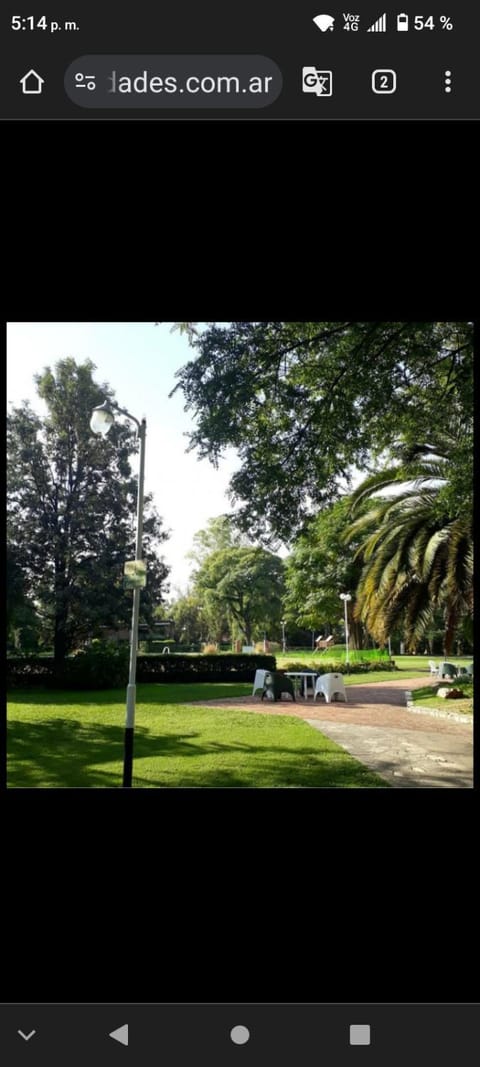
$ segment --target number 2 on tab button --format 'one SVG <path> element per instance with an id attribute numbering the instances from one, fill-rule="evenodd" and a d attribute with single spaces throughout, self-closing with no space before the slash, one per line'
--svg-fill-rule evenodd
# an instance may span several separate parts
<path id="1" fill-rule="evenodd" d="M 389 69 L 377 69 L 372 72 L 371 86 L 374 93 L 379 94 L 391 94 L 396 91 L 397 83 L 396 71 Z"/>

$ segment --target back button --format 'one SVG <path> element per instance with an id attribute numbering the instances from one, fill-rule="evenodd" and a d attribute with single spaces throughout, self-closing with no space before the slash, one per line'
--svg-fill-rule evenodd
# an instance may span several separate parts
<path id="1" fill-rule="evenodd" d="M 128 1024 L 126 1024 L 108 1034 L 109 1037 L 126 1046 L 128 1046 Z"/>

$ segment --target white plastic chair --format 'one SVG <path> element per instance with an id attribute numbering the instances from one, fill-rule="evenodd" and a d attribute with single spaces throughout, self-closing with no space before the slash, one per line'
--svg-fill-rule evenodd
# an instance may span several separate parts
<path id="1" fill-rule="evenodd" d="M 347 701 L 345 686 L 342 675 L 335 673 L 328 673 L 318 677 L 316 682 L 314 696 L 314 701 L 316 701 L 318 695 L 322 694 L 325 698 L 326 703 L 330 703 L 334 696 L 338 697 L 342 696 L 345 702 Z"/>
<path id="2" fill-rule="evenodd" d="M 439 668 L 435 662 L 435 661 L 431 660 L 427 661 L 429 662 L 430 673 L 434 675 L 438 675 L 439 673 Z"/>
<path id="3" fill-rule="evenodd" d="M 255 693 L 259 688 L 263 690 L 264 686 L 265 675 L 270 672 L 264 669 L 257 669 L 255 675 L 253 686 L 253 690 L 252 695 L 255 695 Z"/>

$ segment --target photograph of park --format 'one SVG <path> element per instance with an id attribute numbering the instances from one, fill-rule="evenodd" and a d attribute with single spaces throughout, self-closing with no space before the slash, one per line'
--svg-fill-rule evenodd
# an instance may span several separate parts
<path id="1" fill-rule="evenodd" d="M 473 778 L 473 323 L 467 322 L 11 322 L 7 330 L 7 787 L 14 789 L 472 789 Z"/>

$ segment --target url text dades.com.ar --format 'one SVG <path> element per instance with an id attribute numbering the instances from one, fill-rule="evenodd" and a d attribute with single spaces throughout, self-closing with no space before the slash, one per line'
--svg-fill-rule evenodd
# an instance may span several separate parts
<path id="1" fill-rule="evenodd" d="M 133 94 L 163 93 L 172 94 L 178 93 L 197 94 L 234 94 L 261 94 L 268 95 L 271 89 L 272 77 L 267 75 L 263 76 L 257 75 L 242 79 L 235 75 L 190 75 L 183 82 L 179 81 L 175 75 L 162 76 L 151 73 L 145 69 L 135 77 L 123 74 L 114 69 L 108 76 L 109 86 L 108 93 Z"/>

